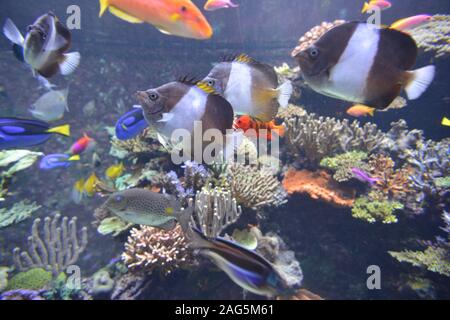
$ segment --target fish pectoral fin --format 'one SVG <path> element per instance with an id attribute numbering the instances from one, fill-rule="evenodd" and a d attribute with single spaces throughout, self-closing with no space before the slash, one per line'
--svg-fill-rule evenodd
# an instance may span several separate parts
<path id="1" fill-rule="evenodd" d="M 71 52 L 73 53 L 68 53 L 63 55 L 63 61 L 59 64 L 59 68 L 62 75 L 68 75 L 74 72 L 75 70 L 78 66 L 80 62 L 81 56 L 79 52 Z"/>
<path id="2" fill-rule="evenodd" d="M 24 43 L 24 38 L 14 23 L 11 19 L 7 18 L 5 24 L 3 28 L 3 32 L 6 37 L 12 42 L 17 45 L 23 47 Z"/>
<path id="3" fill-rule="evenodd" d="M 109 6 L 108 8 L 111 14 L 112 14 L 121 19 L 130 23 L 136 24 L 143 23 L 143 21 L 121 10 L 113 6 Z"/>
<path id="4" fill-rule="evenodd" d="M 54 43 L 48 43 L 48 45 L 43 49 L 48 52 L 52 51 L 56 51 L 66 46 L 68 41 L 62 36 L 58 34 L 56 34 L 55 38 L 53 42 Z"/>
<path id="5" fill-rule="evenodd" d="M 163 113 L 163 118 L 156 122 L 168 122 L 173 119 L 174 115 L 173 113 Z"/>
<path id="6" fill-rule="evenodd" d="M 158 26 L 154 26 L 162 33 L 168 35 L 173 35 L 173 34 L 163 28 L 164 27 Z"/>

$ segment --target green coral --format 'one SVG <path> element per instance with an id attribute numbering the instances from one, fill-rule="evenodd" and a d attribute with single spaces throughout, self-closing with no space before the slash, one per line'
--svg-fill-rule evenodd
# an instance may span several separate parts
<path id="1" fill-rule="evenodd" d="M 430 271 L 444 275 L 450 278 L 450 262 L 448 254 L 448 248 L 440 247 L 434 247 L 430 246 L 424 251 L 414 251 L 406 250 L 402 252 L 389 252 L 389 254 L 400 262 L 406 262 L 412 264 L 413 266 L 425 268 Z"/>
<path id="2" fill-rule="evenodd" d="M 352 168 L 358 168 L 365 171 L 369 171 L 370 169 L 366 161 L 368 157 L 368 153 L 357 151 L 353 151 L 347 153 L 341 154 L 334 157 L 328 157 L 323 159 L 320 163 L 321 166 L 335 172 L 333 177 L 336 181 L 340 182 L 344 182 L 349 180 L 353 178 L 354 176 L 352 172 Z"/>
<path id="3" fill-rule="evenodd" d="M 17 290 L 19 289 L 38 290 L 43 288 L 52 281 L 52 273 L 41 268 L 35 268 L 24 272 L 19 273 L 10 279 L 8 285 L 7 290 Z"/>
<path id="4" fill-rule="evenodd" d="M 374 223 L 380 221 L 386 224 L 398 223 L 398 220 L 394 213 L 396 210 L 400 210 L 404 208 L 402 204 L 398 202 L 394 202 L 386 200 L 375 200 L 368 197 L 361 197 L 356 200 L 352 209 L 352 216 L 355 218 L 365 220 L 370 223 Z"/>
<path id="5" fill-rule="evenodd" d="M 440 177 L 442 178 L 437 178 L 435 181 L 435 185 L 439 188 L 445 189 L 446 188 L 450 188 L 450 177 Z"/>
<path id="6" fill-rule="evenodd" d="M 34 202 L 28 205 L 26 201 L 20 201 L 22 202 L 15 203 L 11 209 L 3 208 L 0 209 L 0 228 L 6 227 L 16 223 L 18 223 L 30 217 L 32 213 L 42 207 Z"/>
<path id="7" fill-rule="evenodd" d="M 130 224 L 125 222 L 119 218 L 117 217 L 109 217 L 107 218 L 102 220 L 97 230 L 100 234 L 105 235 L 112 234 L 113 237 L 117 236 L 123 232 L 127 231 L 133 224 Z"/>
<path id="8" fill-rule="evenodd" d="M 8 284 L 8 277 L 9 267 L 0 267 L 0 292 L 4 291 L 7 288 Z"/>

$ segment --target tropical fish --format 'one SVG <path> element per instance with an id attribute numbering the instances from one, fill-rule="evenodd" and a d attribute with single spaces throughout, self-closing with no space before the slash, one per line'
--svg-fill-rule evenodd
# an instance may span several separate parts
<path id="1" fill-rule="evenodd" d="M 45 143 L 54 134 L 58 134 L 64 136 L 70 136 L 70 125 L 64 125 L 55 127 L 51 127 L 48 123 L 36 120 L 32 120 L 15 118 L 0 118 L 0 149 L 9 149 L 29 147 L 39 145 Z"/>
<path id="2" fill-rule="evenodd" d="M 375 111 L 376 109 L 362 105 L 355 105 L 347 110 L 347 114 L 354 117 L 362 117 L 370 115 L 370 116 L 374 116 Z"/>
<path id="3" fill-rule="evenodd" d="M 85 151 L 91 148 L 95 142 L 94 140 L 85 133 L 85 134 L 72 145 L 70 149 L 70 153 L 74 155 L 83 153 Z"/>
<path id="4" fill-rule="evenodd" d="M 117 178 L 121 176 L 124 170 L 124 166 L 123 163 L 119 163 L 121 164 L 112 165 L 108 168 L 107 169 L 105 173 L 106 177 L 113 181 L 117 179 Z"/>
<path id="5" fill-rule="evenodd" d="M 96 186 L 99 181 L 100 181 L 95 174 L 94 172 L 88 179 L 87 178 L 83 185 L 83 193 L 90 197 L 94 196 L 96 192 Z"/>
<path id="6" fill-rule="evenodd" d="M 449 119 L 446 117 L 445 116 L 442 120 L 441 124 L 444 126 L 448 126 L 446 127 L 450 126 L 450 119 Z"/>
<path id="7" fill-rule="evenodd" d="M 67 101 L 68 93 L 68 89 L 63 90 L 55 91 L 50 91 L 46 93 L 42 96 L 32 105 L 30 109 L 30 113 L 37 119 L 49 122 L 61 119 L 63 116 L 65 111 L 69 111 Z"/>
<path id="8" fill-rule="evenodd" d="M 362 170 L 358 168 L 352 168 L 351 172 L 353 173 L 354 177 L 362 182 L 367 183 L 372 186 L 376 184 L 377 182 L 381 180 L 382 179 L 376 178 L 372 178 L 369 174 Z"/>
<path id="9" fill-rule="evenodd" d="M 207 11 L 214 11 L 219 9 L 228 8 L 235 8 L 239 7 L 239 5 L 232 2 L 232 0 L 209 0 L 205 3 L 204 8 Z"/>
<path id="10" fill-rule="evenodd" d="M 279 107 L 286 107 L 293 92 L 293 88 L 290 81 L 285 82 L 282 86 L 278 86 L 278 77 L 273 67 L 266 64 L 260 63 L 246 55 L 242 54 L 241 55 L 225 58 L 223 62 L 217 64 L 203 81 L 212 87 L 226 99 L 228 100 L 233 107 L 236 114 L 245 114 L 261 121 L 266 122 L 273 120 L 277 114 Z"/>
<path id="11" fill-rule="evenodd" d="M 254 119 L 247 115 L 245 115 L 237 118 L 234 123 L 234 128 L 238 130 L 240 129 L 244 131 L 244 133 L 252 135 L 256 135 L 257 138 L 261 138 L 262 130 L 265 130 L 262 137 L 270 141 L 273 139 L 273 133 L 277 134 L 278 136 L 283 137 L 285 132 L 285 127 L 282 125 L 276 125 L 274 120 L 267 122 L 262 122 Z"/>
<path id="12" fill-rule="evenodd" d="M 362 11 L 362 13 L 373 12 L 375 9 L 384 10 L 388 9 L 392 7 L 392 5 L 389 1 L 383 0 L 372 0 L 369 2 L 365 2 Z"/>
<path id="13" fill-rule="evenodd" d="M 13 48 L 16 57 L 23 61 L 31 67 L 35 75 L 38 74 L 46 78 L 50 78 L 59 72 L 63 75 L 69 75 L 76 69 L 80 61 L 80 55 L 78 52 L 66 53 L 69 49 L 71 45 L 71 36 L 70 32 L 59 20 L 52 12 L 40 16 L 32 25 L 28 27 L 25 39 L 13 22 L 8 18 L 3 28 L 3 32 L 8 39 L 15 44 Z"/>
<path id="14" fill-rule="evenodd" d="M 424 15 L 418 15 L 407 18 L 401 19 L 393 23 L 390 27 L 391 29 L 395 29 L 401 31 L 406 31 L 426 23 L 432 20 L 433 18 L 432 16 L 423 14 Z"/>
<path id="15" fill-rule="evenodd" d="M 66 168 L 70 167 L 74 161 L 79 161 L 80 159 L 79 155 L 73 156 L 66 154 L 50 154 L 41 159 L 40 164 L 40 166 L 39 164 L 41 170 L 50 170 L 61 167 Z"/>
<path id="16" fill-rule="evenodd" d="M 112 213 L 125 221 L 136 224 L 151 226 L 161 229 L 170 230 L 174 228 L 177 220 L 180 220 L 182 216 L 190 218 L 191 212 L 183 211 L 180 202 L 175 196 L 156 193 L 146 189 L 135 188 L 111 194 L 103 206 Z"/>
<path id="17" fill-rule="evenodd" d="M 213 88 L 200 81 L 190 80 L 185 78 L 176 82 L 172 82 L 155 89 L 151 89 L 142 92 L 138 92 L 136 96 L 144 112 L 144 116 L 149 125 L 157 130 L 161 142 L 164 146 L 167 141 L 171 141 L 172 134 L 177 130 L 183 129 L 190 133 L 192 138 L 194 137 L 194 127 L 198 121 L 202 126 L 203 133 L 210 129 L 215 129 L 225 136 L 227 135 L 227 130 L 232 130 L 234 118 L 233 108 L 227 100 L 215 92 Z M 226 143 L 221 144 L 217 142 L 217 147 L 223 147 Z M 186 146 L 185 152 L 190 152 Z"/>
<path id="18" fill-rule="evenodd" d="M 81 180 L 76 181 L 72 189 L 71 194 L 71 198 L 74 203 L 79 204 L 82 202 L 84 194 L 84 188 L 85 180 L 83 179 L 79 179 Z"/>
<path id="19" fill-rule="evenodd" d="M 365 105 L 374 109 L 384 110 L 405 90 L 409 99 L 414 100 L 420 97 L 427 89 L 433 80 L 435 73 L 435 66 L 429 66 L 413 71 L 408 71 L 414 66 L 418 53 L 416 42 L 408 34 L 392 29 L 385 28 L 379 29 L 365 23 L 352 22 L 343 24 L 332 29 L 323 35 L 319 40 L 296 56 L 306 83 L 317 92 L 330 97 Z"/>
<path id="20" fill-rule="evenodd" d="M 100 12 L 99 16 L 101 17 L 107 9 L 115 16 L 130 23 L 148 23 L 153 25 L 160 31 L 165 34 L 201 40 L 211 38 L 213 33 L 212 28 L 197 6 L 191 0 L 100 0 Z"/>
<path id="21" fill-rule="evenodd" d="M 119 119 L 116 125 L 115 129 L 116 137 L 120 140 L 128 140 L 133 138 L 140 134 L 144 129 L 148 127 L 148 123 L 146 121 L 144 117 L 142 108 L 139 106 L 137 106 L 128 112 Z"/>
<path id="22" fill-rule="evenodd" d="M 212 262 L 229 276 L 231 280 L 244 289 L 256 294 L 264 296 L 271 297 L 282 295 L 291 295 L 294 289 L 288 287 L 287 283 L 273 265 L 263 257 L 255 252 L 245 248 L 235 243 L 221 238 L 209 239 L 199 231 L 194 229 L 194 238 L 192 242 L 191 247 L 201 254 L 211 259 Z"/>

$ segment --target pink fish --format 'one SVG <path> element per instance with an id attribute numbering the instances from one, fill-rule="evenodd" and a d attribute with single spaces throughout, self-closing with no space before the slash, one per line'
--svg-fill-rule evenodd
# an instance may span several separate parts
<path id="1" fill-rule="evenodd" d="M 224 8 L 236 8 L 240 6 L 238 5 L 233 3 L 232 0 L 208 0 L 203 8 L 208 11 L 213 11 L 218 10 Z"/>
<path id="2" fill-rule="evenodd" d="M 392 4 L 388 1 L 384 0 L 372 0 L 368 3 L 369 2 L 365 2 L 362 11 L 362 13 L 366 13 L 367 12 L 375 10 L 373 9 L 385 10 L 391 8 Z"/>
<path id="3" fill-rule="evenodd" d="M 426 23 L 432 20 L 433 17 L 429 15 L 418 15 L 407 18 L 402 19 L 397 21 L 390 26 L 391 29 L 395 29 L 401 31 L 409 30 L 418 26 Z"/>
<path id="4" fill-rule="evenodd" d="M 367 183 L 372 186 L 374 186 L 377 182 L 381 180 L 382 179 L 376 178 L 372 178 L 369 174 L 362 170 L 358 168 L 354 168 L 351 170 L 354 176 L 354 177 L 362 182 Z"/>

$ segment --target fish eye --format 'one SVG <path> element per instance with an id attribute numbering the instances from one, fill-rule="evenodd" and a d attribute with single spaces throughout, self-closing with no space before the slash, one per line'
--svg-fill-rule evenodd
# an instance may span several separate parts
<path id="1" fill-rule="evenodd" d="M 150 100 L 154 101 L 158 100 L 159 97 L 157 93 L 152 92 L 152 93 L 149 94 L 149 96 Z"/>
<path id="2" fill-rule="evenodd" d="M 187 7 L 183 6 L 181 8 L 181 12 L 186 12 L 188 10 Z"/>
<path id="3" fill-rule="evenodd" d="M 208 80 L 207 83 L 209 86 L 214 87 L 215 85 L 215 81 L 211 79 L 212 80 Z"/>
<path id="4" fill-rule="evenodd" d="M 316 58 L 318 57 L 320 52 L 319 51 L 317 48 L 313 47 L 309 50 L 309 54 L 311 58 Z"/>

